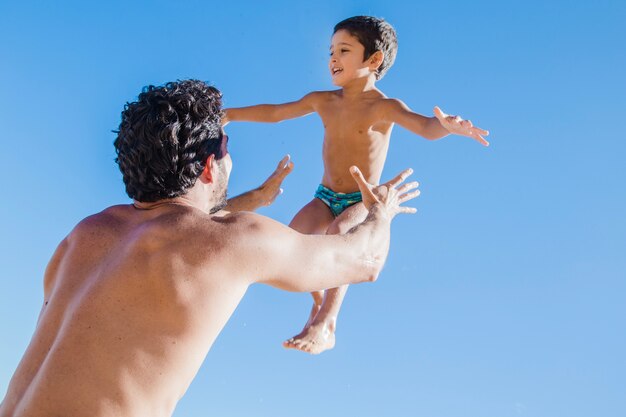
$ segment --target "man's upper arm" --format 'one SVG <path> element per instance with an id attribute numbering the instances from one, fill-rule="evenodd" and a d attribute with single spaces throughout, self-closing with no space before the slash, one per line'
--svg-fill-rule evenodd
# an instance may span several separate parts
<path id="1" fill-rule="evenodd" d="M 366 280 L 371 272 L 367 267 L 366 262 L 359 261 L 355 255 L 356 251 L 347 242 L 348 238 L 344 235 L 305 235 L 268 218 L 250 213 L 241 213 L 241 217 L 247 217 L 237 245 L 240 254 L 239 261 L 248 265 L 251 283 L 257 282 L 264 283 L 284 290 L 304 292 L 331 288 L 358 280 Z"/>
<path id="2" fill-rule="evenodd" d="M 69 245 L 68 241 L 69 237 L 66 237 L 57 247 L 45 270 L 43 283 L 44 287 L 44 297 L 45 301 L 47 301 L 54 286 L 58 273 L 59 268 L 62 260 L 64 256 L 67 251 Z"/>

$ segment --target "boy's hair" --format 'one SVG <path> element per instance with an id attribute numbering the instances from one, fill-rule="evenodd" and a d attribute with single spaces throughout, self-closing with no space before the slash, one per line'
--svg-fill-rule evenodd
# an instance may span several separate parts
<path id="1" fill-rule="evenodd" d="M 142 202 L 153 202 L 161 199 L 177 197 L 184 194 L 192 187 L 204 168 L 209 155 L 214 154 L 217 160 L 225 155 L 225 142 L 221 127 L 222 109 L 222 95 L 218 89 L 198 80 L 181 80 L 160 86 L 145 86 L 135 102 L 126 103 L 121 115 L 122 119 L 114 143 L 118 163 L 129 197 Z"/>
<path id="2" fill-rule="evenodd" d="M 397 38 L 395 30 L 389 23 L 382 19 L 369 16 L 355 16 L 344 20 L 335 25 L 333 34 L 340 30 L 346 30 L 360 42 L 364 47 L 364 60 L 368 59 L 371 55 L 378 51 L 384 52 L 384 60 L 378 68 L 376 72 L 376 79 L 380 80 L 388 70 L 394 63 L 397 51 Z"/>

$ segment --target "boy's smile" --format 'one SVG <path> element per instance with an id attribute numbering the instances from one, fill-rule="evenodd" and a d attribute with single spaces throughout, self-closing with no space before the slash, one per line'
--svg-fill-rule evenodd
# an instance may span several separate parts
<path id="1" fill-rule="evenodd" d="M 345 30 L 339 30 L 333 36 L 331 40 L 329 67 L 333 83 L 334 84 L 342 87 L 355 79 L 369 76 L 372 72 L 367 61 L 363 59 L 364 55 L 364 47 L 358 40 L 358 39 Z"/>

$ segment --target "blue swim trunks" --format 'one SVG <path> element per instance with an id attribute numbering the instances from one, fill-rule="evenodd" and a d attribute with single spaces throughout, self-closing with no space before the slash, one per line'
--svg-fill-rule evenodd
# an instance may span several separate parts
<path id="1" fill-rule="evenodd" d="M 339 216 L 344 210 L 353 205 L 362 201 L 362 197 L 361 192 L 347 193 L 343 193 L 335 192 L 328 188 L 320 184 L 314 196 L 314 197 L 319 199 L 327 205 L 335 217 Z"/>

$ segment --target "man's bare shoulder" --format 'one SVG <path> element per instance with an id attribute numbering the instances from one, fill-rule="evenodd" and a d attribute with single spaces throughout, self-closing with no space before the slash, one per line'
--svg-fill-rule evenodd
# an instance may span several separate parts
<path id="1" fill-rule="evenodd" d="M 104 242 L 110 240 L 112 225 L 119 223 L 124 214 L 128 212 L 131 206 L 127 205 L 123 206 L 121 205 L 108 208 L 99 213 L 88 216 L 79 222 L 58 245 L 47 266 L 44 276 L 44 295 L 48 297 L 57 279 L 57 272 L 62 262 L 68 253 L 78 253 L 82 255 L 89 251 L 93 246 L 102 247 Z M 81 260 L 85 256 L 80 256 Z"/>
<path id="2" fill-rule="evenodd" d="M 113 240 L 118 241 L 129 238 L 136 239 L 142 236 L 151 242 L 184 240 L 193 241 L 196 237 L 201 238 L 210 232 L 215 223 L 211 221 L 212 216 L 196 208 L 178 205 L 169 205 L 153 210 L 139 209 L 132 205 L 115 205 L 107 208 L 98 213 L 86 217 L 75 226 L 66 239 L 70 245 L 77 243 L 86 239 L 93 242 Z"/>
<path id="3" fill-rule="evenodd" d="M 250 250 L 256 251 L 278 246 L 278 247 L 288 245 L 299 233 L 284 224 L 265 216 L 250 212 L 238 212 L 215 218 L 214 221 L 228 228 L 222 230 L 222 233 L 227 233 L 233 246 L 232 249 L 244 253 Z"/>
<path id="4" fill-rule="evenodd" d="M 70 245 L 81 244 L 86 241 L 93 242 L 98 241 L 113 242 L 122 239 L 129 239 L 138 244 L 142 242 L 156 252 L 160 249 L 169 250 L 175 247 L 183 251 L 187 248 L 206 248 L 213 251 L 219 248 L 233 250 L 250 245 L 262 244 L 276 234 L 276 230 L 287 227 L 267 217 L 251 212 L 238 212 L 212 215 L 192 207 L 173 206 L 162 209 L 158 212 L 150 210 L 139 210 L 130 205 L 110 207 L 81 221 L 66 239 Z"/>
<path id="5" fill-rule="evenodd" d="M 129 216 L 134 209 L 132 205 L 115 205 L 107 208 L 98 213 L 93 214 L 82 219 L 71 231 L 66 238 L 69 243 L 81 236 L 95 232 L 97 230 L 101 230 L 113 226 Z"/>
<path id="6" fill-rule="evenodd" d="M 262 234 L 269 229 L 280 227 L 287 227 L 278 222 L 265 216 L 254 213 L 245 211 L 240 211 L 226 214 L 222 216 L 214 216 L 212 220 L 226 227 L 231 227 L 233 233 L 243 233 L 250 237 L 257 234 Z"/>
<path id="7" fill-rule="evenodd" d="M 209 214 L 200 210 L 186 207 L 179 207 L 171 212 L 163 215 L 147 227 L 151 229 L 150 233 L 156 237 L 163 234 L 165 239 L 182 239 L 187 244 L 198 247 L 208 247 L 215 246 L 216 242 L 220 242 L 219 246 L 223 248 L 227 246 L 239 246 L 242 242 L 256 240 L 267 230 L 278 223 L 264 216 L 251 212 L 242 211 L 230 213 L 224 212 L 217 214 Z"/>

